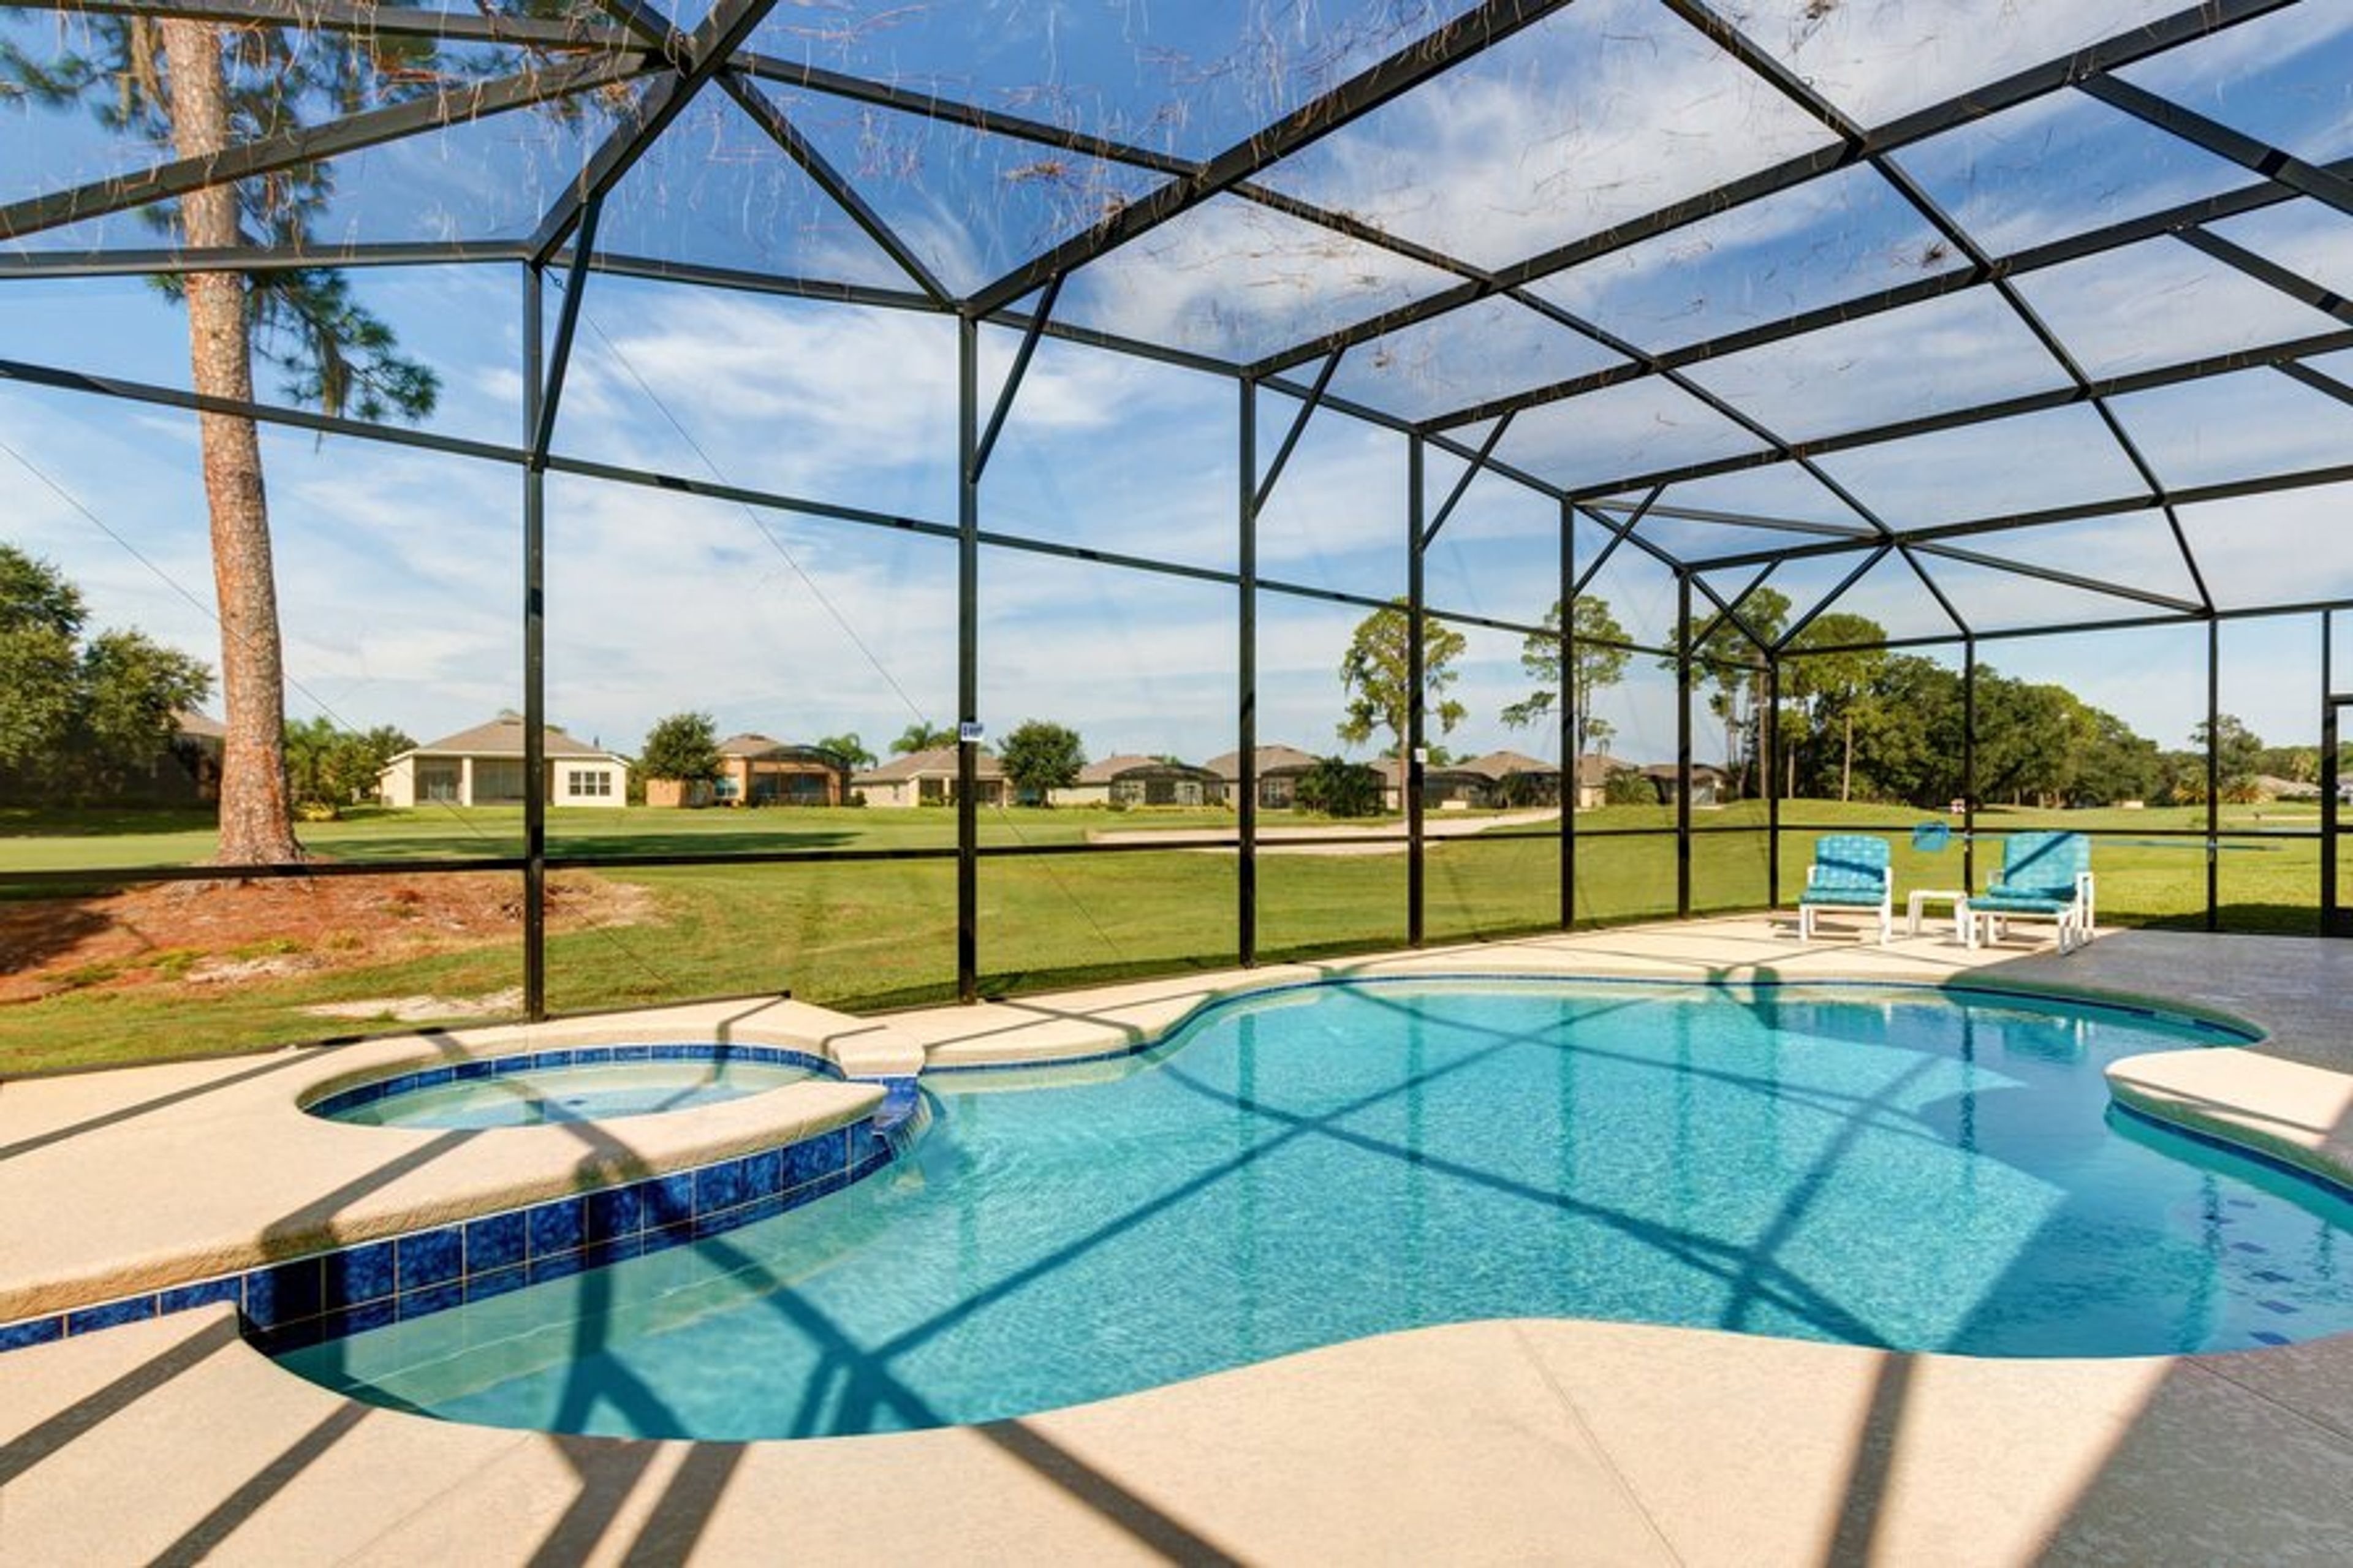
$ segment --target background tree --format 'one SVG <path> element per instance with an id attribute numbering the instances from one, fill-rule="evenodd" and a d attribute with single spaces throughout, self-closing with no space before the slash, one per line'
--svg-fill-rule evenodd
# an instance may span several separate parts
<path id="1" fill-rule="evenodd" d="M 1025 721 L 1005 735 L 998 749 L 998 763 L 1022 804 L 1049 805 L 1050 790 L 1073 786 L 1087 763 L 1079 734 L 1060 724 L 1031 719 Z"/>
<path id="2" fill-rule="evenodd" d="M 2235 715 L 2225 713 L 2217 715 L 2213 725 L 2222 800 L 2241 803 L 2258 797 L 2256 779 L 2264 748 L 2261 740 Z M 2207 723 L 2202 721 L 2194 727 L 2190 737 L 2202 776 L 2204 756 L 2209 745 Z"/>
<path id="3" fill-rule="evenodd" d="M 1711 608 L 1694 611 L 1692 624 L 1682 628 L 1677 641 L 1692 644 L 1694 687 L 1706 689 L 1708 708 L 1724 725 L 1725 768 L 1731 775 L 1731 794 L 1736 799 L 1750 793 L 1750 763 L 1757 749 L 1757 717 L 1765 691 L 1764 654 L 1748 634 Z M 1758 587 L 1738 603 L 1740 620 L 1767 644 L 1776 639 L 1788 621 L 1790 604 L 1787 596 L 1769 587 Z M 1672 672 L 1679 661 L 1672 655 L 1661 659 L 1661 667 Z"/>
<path id="4" fill-rule="evenodd" d="M 65 752 L 73 721 L 79 669 L 77 641 L 87 616 L 79 592 L 49 564 L 0 543 L 0 771 L 25 779 L 41 778 Z"/>
<path id="5" fill-rule="evenodd" d="M 308 119 L 343 114 L 436 91 L 447 82 L 431 40 L 257 26 L 231 29 L 195 20 L 91 16 L 77 25 L 90 48 L 39 62 L 0 42 L 0 81 L 48 106 L 87 105 L 101 123 L 195 160 L 299 128 Z M 217 862 L 230 866 L 299 858 L 286 778 L 283 661 L 259 440 L 253 420 L 237 414 L 203 412 L 198 424 L 221 636 L 225 729 Z M 216 398 L 251 403 L 256 353 L 288 374 L 283 393 L 332 415 L 420 419 L 432 410 L 439 388 L 432 371 L 398 354 L 391 329 L 352 299 L 346 279 L 332 269 L 302 268 L 255 274 L 197 272 L 157 281 L 188 310 L 195 391 Z M 332 195 L 332 171 L 316 163 L 195 191 L 146 215 L 191 251 L 306 245 L 311 219 Z"/>
<path id="6" fill-rule="evenodd" d="M 848 732 L 843 734 L 823 738 L 814 742 L 812 748 L 831 759 L 843 773 L 852 773 L 872 768 L 879 760 L 863 743 L 858 732 Z"/>
<path id="7" fill-rule="evenodd" d="M 1348 701 L 1336 732 L 1345 742 L 1360 745 L 1378 732 L 1391 737 L 1387 752 L 1403 763 L 1409 721 L 1410 618 L 1401 601 L 1371 613 L 1356 628 L 1340 666 L 1341 682 Z M 1463 704 L 1442 695 L 1459 678 L 1451 667 L 1468 647 L 1461 632 L 1425 616 L 1423 667 L 1426 715 L 1436 720 L 1440 734 L 1451 732 L 1467 714 Z"/>
<path id="8" fill-rule="evenodd" d="M 1377 815 L 1381 809 L 1384 791 L 1380 773 L 1371 766 L 1336 757 L 1319 758 L 1314 766 L 1297 777 L 1293 798 L 1297 807 L 1335 817 L 1356 817 Z"/>
<path id="9" fill-rule="evenodd" d="M 130 630 L 106 630 L 82 641 L 86 613 L 79 590 L 50 564 L 0 543 L 0 794 L 30 805 L 121 799 L 154 777 L 179 731 L 181 712 L 201 704 L 211 689 L 210 673 L 202 662 Z"/>
<path id="10" fill-rule="evenodd" d="M 1597 690 L 1618 683 L 1630 657 L 1625 648 L 1606 645 L 1628 640 L 1624 628 L 1616 621 L 1607 600 L 1588 595 L 1577 599 L 1570 625 L 1575 645 L 1571 698 L 1576 717 L 1576 755 L 1604 748 L 1615 727 L 1592 716 L 1592 699 Z M 1543 631 L 1526 636 L 1520 657 L 1523 668 L 1539 685 L 1526 699 L 1506 707 L 1500 715 L 1506 725 L 1515 728 L 1532 727 L 1552 713 L 1562 681 L 1561 605 L 1557 599 L 1546 613 Z"/>
<path id="11" fill-rule="evenodd" d="M 662 718 L 649 731 L 640 750 L 636 771 L 644 777 L 689 783 L 716 781 L 723 772 L 724 763 L 718 747 L 713 718 L 706 712 L 683 711 Z"/>
<path id="12" fill-rule="evenodd" d="M 1873 797 L 1940 809 L 1963 793 L 1964 717 L 1962 681 L 1958 673 L 1929 658 L 1912 655 L 1890 655 L 1873 682 L 1870 704 L 1855 733 L 1855 769 L 1864 793 Z"/>
<path id="13" fill-rule="evenodd" d="M 1611 805 L 1657 805 L 1662 803 L 1659 785 L 1650 777 L 1637 769 L 1628 768 L 1609 773 L 1603 784 L 1603 803 Z"/>
<path id="14" fill-rule="evenodd" d="M 1843 802 L 1852 799 L 1854 728 L 1871 698 L 1872 683 L 1888 658 L 1883 647 L 1854 646 L 1884 642 L 1885 630 L 1879 623 L 1859 615 L 1833 611 L 1815 617 L 1791 640 L 1792 652 L 1817 647 L 1841 650 L 1785 659 L 1781 666 L 1781 694 L 1809 707 L 1809 732 L 1824 736 L 1834 727 L 1842 739 L 1838 799 Z M 1783 743 L 1794 755 L 1796 749 L 1786 733 Z"/>
<path id="15" fill-rule="evenodd" d="M 958 737 L 955 729 L 918 721 L 911 724 L 891 743 L 893 754 L 905 755 L 957 744 Z"/>
<path id="16" fill-rule="evenodd" d="M 384 768 L 394 755 L 415 747 L 414 740 L 394 726 L 379 726 L 364 732 L 343 729 L 324 716 L 287 724 L 286 733 L 289 784 L 298 814 L 308 819 L 333 819 L 346 807 L 373 795 Z"/>

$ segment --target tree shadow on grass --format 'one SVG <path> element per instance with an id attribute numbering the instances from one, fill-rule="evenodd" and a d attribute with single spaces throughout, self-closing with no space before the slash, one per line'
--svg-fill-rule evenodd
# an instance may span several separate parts
<path id="1" fill-rule="evenodd" d="M 89 896 L 58 897 L 54 896 L 19 900 L 0 899 L 0 977 L 41 968 L 90 938 L 106 931 L 113 924 L 108 916 L 90 907 Z"/>

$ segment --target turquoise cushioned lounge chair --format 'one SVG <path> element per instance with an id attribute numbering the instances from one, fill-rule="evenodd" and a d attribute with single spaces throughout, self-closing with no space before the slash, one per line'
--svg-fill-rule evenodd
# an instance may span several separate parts
<path id="1" fill-rule="evenodd" d="M 1831 835 L 1816 841 L 1814 863 L 1809 868 L 1807 884 L 1799 900 L 1800 940 L 1813 940 L 1816 910 L 1824 908 L 1875 910 L 1879 921 L 1879 942 L 1883 946 L 1892 939 L 1892 889 L 1891 847 L 1885 839 L 1863 835 Z"/>
<path id="2" fill-rule="evenodd" d="M 2089 839 L 2080 833 L 2053 831 L 2011 833 L 2004 841 L 2003 862 L 1984 893 L 1970 896 L 1957 915 L 1968 945 L 1998 940 L 2006 922 L 2013 919 L 2050 920 L 2056 922 L 2060 952 L 2066 952 L 2094 937 L 2094 898 Z"/>

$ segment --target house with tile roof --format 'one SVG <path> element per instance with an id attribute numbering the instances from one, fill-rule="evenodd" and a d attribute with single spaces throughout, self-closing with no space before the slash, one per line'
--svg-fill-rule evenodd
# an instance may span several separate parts
<path id="1" fill-rule="evenodd" d="M 857 797 L 872 806 L 897 807 L 951 804 L 955 800 L 959 776 L 958 746 L 939 747 L 899 756 L 875 768 L 853 775 L 849 786 Z M 983 748 L 976 757 L 976 799 L 983 806 L 1001 806 L 1007 803 L 1007 779 L 995 755 Z"/>
<path id="2" fill-rule="evenodd" d="M 839 805 L 846 797 L 846 771 L 835 755 L 814 747 L 780 742 L 759 733 L 744 731 L 718 742 L 723 767 L 716 780 L 646 780 L 646 805 L 658 807 L 789 805 L 817 806 Z"/>
<path id="3" fill-rule="evenodd" d="M 1293 805 L 1298 779 L 1316 765 L 1318 758 L 1296 748 L 1279 744 L 1256 747 L 1254 769 L 1259 807 L 1265 809 L 1289 809 Z M 1239 750 L 1210 759 L 1204 766 L 1223 783 L 1228 799 L 1237 798 L 1240 781 L 1240 754 Z"/>
<path id="4" fill-rule="evenodd" d="M 1215 805 L 1226 800 L 1227 784 L 1213 769 L 1141 754 L 1119 754 L 1093 763 L 1082 770 L 1075 784 L 1051 792 L 1051 803 L 1057 805 L 1187 806 Z"/>
<path id="5" fill-rule="evenodd" d="M 488 723 L 395 754 L 378 775 L 378 796 L 386 806 L 520 805 L 526 799 L 525 725 L 522 716 L 508 711 Z M 628 762 L 623 756 L 578 741 L 555 726 L 546 726 L 543 734 L 545 799 L 550 805 L 619 808 L 627 805 Z"/>

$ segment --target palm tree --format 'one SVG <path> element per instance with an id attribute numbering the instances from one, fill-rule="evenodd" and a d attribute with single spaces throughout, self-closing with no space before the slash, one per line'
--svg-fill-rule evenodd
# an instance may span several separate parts
<path id="1" fill-rule="evenodd" d="M 225 29 L 217 24 L 180 19 L 91 17 L 92 51 L 37 64 L 13 49 L 0 51 L 0 79 L 52 106 L 86 101 L 104 124 L 170 143 L 182 159 L 199 159 L 292 128 L 306 101 L 342 112 L 430 89 L 439 81 L 429 40 L 351 37 L 292 38 L 275 28 Z M 255 422 L 240 414 L 200 414 L 201 455 L 222 639 L 221 680 L 226 712 L 217 864 L 255 865 L 299 859 L 285 771 L 283 660 L 260 447 Z M 343 275 L 325 268 L 295 268 L 251 276 L 212 270 L 157 280 L 188 309 L 194 386 L 201 395 L 250 404 L 256 353 L 290 373 L 286 394 L 332 415 L 420 419 L 433 409 L 439 385 L 431 370 L 398 355 L 389 327 L 352 300 Z M 175 213 L 151 213 L 193 252 L 260 244 L 297 249 L 306 242 L 308 219 L 332 191 L 332 172 L 317 164 L 245 182 L 210 185 L 183 196 Z"/>

